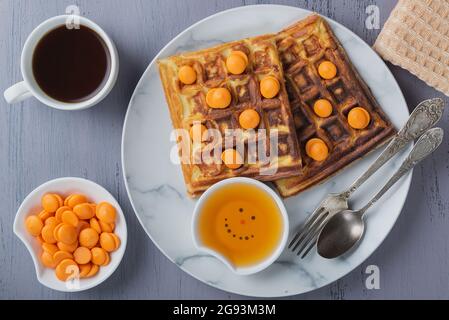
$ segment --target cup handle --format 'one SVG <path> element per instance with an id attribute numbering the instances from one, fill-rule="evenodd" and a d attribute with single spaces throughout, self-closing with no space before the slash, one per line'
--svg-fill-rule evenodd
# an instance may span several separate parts
<path id="1" fill-rule="evenodd" d="M 4 91 L 4 96 L 7 102 L 7 103 L 11 104 L 19 102 L 24 100 L 32 96 L 32 94 L 28 88 L 27 84 L 26 84 L 24 80 L 13 85 Z"/>

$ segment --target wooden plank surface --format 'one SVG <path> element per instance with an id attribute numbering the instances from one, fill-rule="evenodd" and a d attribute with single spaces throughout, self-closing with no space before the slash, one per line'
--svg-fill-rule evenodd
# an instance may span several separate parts
<path id="1" fill-rule="evenodd" d="M 165 258 L 146 235 L 135 217 L 126 194 L 120 160 L 120 145 L 123 120 L 132 91 L 145 68 L 159 50 L 177 34 L 196 21 L 227 8 L 267 2 L 263 1 L 153 0 L 0 0 L 0 90 L 4 89 L 21 79 L 19 64 L 21 49 L 28 34 L 44 19 L 63 13 L 68 5 L 75 4 L 81 9 L 81 14 L 94 20 L 106 30 L 116 43 L 120 56 L 120 74 L 115 88 L 101 104 L 89 110 L 78 112 L 62 112 L 45 107 L 33 99 L 10 107 L 0 99 L 0 222 L 0 298 L 75 299 L 108 298 L 123 299 L 172 298 L 194 299 L 207 298 L 231 299 L 243 297 L 214 289 L 190 277 Z M 14 215 L 22 199 L 38 185 L 50 179 L 62 176 L 81 176 L 100 183 L 115 195 L 125 211 L 128 224 L 129 242 L 123 262 L 111 278 L 97 288 L 76 294 L 64 294 L 47 289 L 37 282 L 32 261 L 25 248 L 13 234 L 12 227 Z M 447 197 L 449 190 L 449 147 L 447 137 L 443 145 L 435 154 L 416 169 L 409 195 L 399 220 L 383 244 L 364 264 L 342 279 L 328 286 L 307 294 L 290 298 L 295 299 L 445 298 L 449 298 L 449 201 Z M 366 6 L 373 4 L 379 5 L 382 26 L 396 2 L 388 0 L 286 1 L 275 2 L 314 10 L 338 21 L 372 44 L 380 31 L 365 28 Z M 448 104 L 449 99 L 426 85 L 406 71 L 390 65 L 409 105 L 413 106 L 423 99 L 436 96 L 443 97 Z M 380 268 L 380 290 L 369 290 L 365 288 L 366 267 L 373 264 Z M 440 125 L 448 130 L 448 112 Z"/>

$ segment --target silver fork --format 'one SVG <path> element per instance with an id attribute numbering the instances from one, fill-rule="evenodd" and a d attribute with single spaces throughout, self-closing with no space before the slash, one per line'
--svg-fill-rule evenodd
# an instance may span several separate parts
<path id="1" fill-rule="evenodd" d="M 346 191 L 336 194 L 328 194 L 306 221 L 292 239 L 288 246 L 294 253 L 297 250 L 297 256 L 305 257 L 315 245 L 320 232 L 323 228 L 328 220 L 336 213 L 348 208 L 348 200 L 353 193 L 370 177 L 389 160 L 406 146 L 410 142 L 421 136 L 425 131 L 435 125 L 441 119 L 444 109 L 444 101 L 439 98 L 435 98 L 422 101 L 414 110 L 404 126 L 393 138 L 388 145 L 375 161 L 371 165 Z"/>

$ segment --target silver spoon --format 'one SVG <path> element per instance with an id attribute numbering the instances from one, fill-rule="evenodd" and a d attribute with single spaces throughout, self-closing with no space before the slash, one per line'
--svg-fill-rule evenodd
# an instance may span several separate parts
<path id="1" fill-rule="evenodd" d="M 443 130 L 440 128 L 433 128 L 425 132 L 419 139 L 414 146 L 412 150 L 395 174 L 391 177 L 385 185 L 364 207 L 359 210 L 343 210 L 331 217 L 321 232 L 318 239 L 317 246 L 318 253 L 323 257 L 328 259 L 335 258 L 345 253 L 350 249 L 361 239 L 365 228 L 363 217 L 366 211 L 378 200 L 402 177 L 412 168 L 418 163 L 433 152 L 441 144 L 443 137 Z"/>
<path id="2" fill-rule="evenodd" d="M 435 98 L 421 101 L 413 111 L 405 124 L 402 128 L 392 139 L 388 145 L 364 173 L 346 190 L 340 193 L 332 193 L 327 195 L 309 217 L 303 225 L 299 228 L 289 244 L 288 248 L 295 252 L 303 258 L 315 247 L 319 235 L 326 222 L 335 214 L 343 210 L 348 209 L 348 201 L 352 194 L 380 168 L 411 142 L 417 139 L 427 130 L 433 127 L 439 121 L 443 114 L 444 108 L 444 101 L 440 98 Z"/>

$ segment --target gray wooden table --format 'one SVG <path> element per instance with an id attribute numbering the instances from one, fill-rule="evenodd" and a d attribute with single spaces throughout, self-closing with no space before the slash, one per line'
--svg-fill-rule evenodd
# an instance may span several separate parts
<path id="1" fill-rule="evenodd" d="M 184 273 L 161 253 L 146 235 L 135 217 L 126 194 L 120 160 L 120 145 L 123 120 L 131 94 L 143 71 L 158 51 L 172 38 L 191 24 L 216 12 L 233 7 L 266 2 L 249 0 L 191 0 L 187 1 L 175 0 L 0 0 L 0 92 L 21 79 L 19 64 L 21 49 L 28 34 L 44 19 L 63 13 L 68 5 L 75 4 L 81 9 L 81 14 L 92 19 L 102 26 L 115 41 L 120 55 L 120 73 L 116 87 L 101 104 L 89 110 L 78 112 L 64 112 L 47 108 L 34 99 L 10 107 L 0 98 L 0 252 L 0 298 L 7 299 L 28 298 L 37 299 L 148 299 L 161 298 L 190 299 L 213 298 L 226 299 L 243 298 L 207 286 Z M 129 236 L 126 254 L 118 270 L 101 286 L 81 293 L 65 294 L 47 289 L 37 282 L 30 255 L 11 231 L 14 215 L 23 198 L 38 185 L 48 180 L 62 176 L 80 176 L 96 181 L 107 188 L 120 202 L 126 214 Z M 449 298 L 449 169 L 449 146 L 446 138 L 444 145 L 430 158 L 416 169 L 408 198 L 399 220 L 383 244 L 366 262 L 344 278 L 328 286 L 307 294 L 291 297 L 295 299 L 336 299 Z M 330 17 L 348 27 L 372 45 L 380 30 L 365 29 L 366 7 L 371 4 L 378 4 L 382 26 L 396 1 L 384 0 L 285 1 L 280 3 L 311 9 Z M 439 96 L 445 98 L 448 105 L 449 99 L 426 85 L 406 71 L 390 65 L 409 105 L 413 106 L 425 98 Z M 370 265 L 377 265 L 380 270 L 380 290 L 368 290 L 365 285 L 366 269 Z M 448 112 L 440 125 L 449 130 Z"/>

